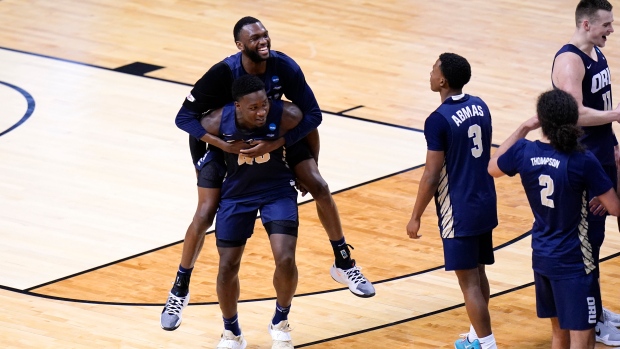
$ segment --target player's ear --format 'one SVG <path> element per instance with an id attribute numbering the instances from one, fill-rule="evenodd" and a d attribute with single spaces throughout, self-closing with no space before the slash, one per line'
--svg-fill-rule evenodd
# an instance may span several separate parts
<path id="1" fill-rule="evenodd" d="M 240 51 L 243 50 L 243 43 L 241 41 L 237 41 L 235 42 L 237 47 Z"/>

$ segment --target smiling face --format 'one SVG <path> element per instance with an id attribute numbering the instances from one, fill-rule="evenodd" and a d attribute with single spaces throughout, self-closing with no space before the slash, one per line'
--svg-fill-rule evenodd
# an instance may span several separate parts
<path id="1" fill-rule="evenodd" d="M 611 11 L 601 10 L 596 11 L 596 15 L 589 19 L 584 19 L 582 26 L 586 30 L 588 39 L 591 43 L 599 47 L 604 47 L 608 36 L 615 31 L 614 30 L 612 25 L 613 19 L 613 15 Z"/>
<path id="2" fill-rule="evenodd" d="M 239 40 L 236 42 L 238 49 L 252 61 L 256 63 L 259 63 L 268 59 L 269 58 L 270 42 L 270 38 L 266 29 L 259 21 L 255 23 L 244 25 L 239 34 Z"/>
<path id="3" fill-rule="evenodd" d="M 265 89 L 247 94 L 240 98 L 235 102 L 237 123 L 242 127 L 248 129 L 252 129 L 261 127 L 265 124 L 267 116 L 269 112 L 270 106 Z"/>

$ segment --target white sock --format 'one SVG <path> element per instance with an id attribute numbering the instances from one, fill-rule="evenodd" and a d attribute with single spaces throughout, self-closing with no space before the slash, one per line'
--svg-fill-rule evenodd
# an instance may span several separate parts
<path id="1" fill-rule="evenodd" d="M 479 341 L 481 345 L 481 349 L 497 349 L 497 347 L 495 339 L 493 334 L 483 338 L 478 338 Z"/>
<path id="2" fill-rule="evenodd" d="M 478 337 L 473 326 L 473 325 L 470 324 L 470 330 L 468 334 L 467 338 L 469 342 L 473 342 L 476 339 L 478 339 Z"/>

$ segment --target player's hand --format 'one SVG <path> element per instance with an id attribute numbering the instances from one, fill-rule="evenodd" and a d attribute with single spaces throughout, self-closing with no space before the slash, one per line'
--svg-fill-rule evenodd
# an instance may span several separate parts
<path id="1" fill-rule="evenodd" d="M 235 142 L 230 142 L 227 147 L 224 151 L 235 154 L 240 154 L 242 149 L 247 149 L 252 147 L 253 146 L 242 141 L 233 141 Z"/>
<path id="2" fill-rule="evenodd" d="M 420 227 L 420 220 L 418 219 L 411 218 L 411 219 L 407 225 L 407 228 L 406 226 L 408 236 L 413 239 L 418 239 L 423 235 L 418 235 L 418 234 Z"/>
<path id="3" fill-rule="evenodd" d="M 528 132 L 534 130 L 538 129 L 540 126 L 540 122 L 538 118 L 538 115 L 534 115 L 534 116 L 525 121 L 523 125 L 525 126 L 528 131 Z"/>
<path id="4" fill-rule="evenodd" d="M 307 188 L 303 185 L 303 183 L 297 179 L 295 179 L 295 185 L 296 189 L 300 192 L 302 197 L 304 197 L 308 192 Z"/>
<path id="5" fill-rule="evenodd" d="M 256 158 L 275 150 L 280 146 L 277 141 L 255 140 L 249 143 L 249 148 L 240 150 L 240 153 L 249 157 Z"/>
<path id="6" fill-rule="evenodd" d="M 600 201 L 597 197 L 595 197 L 590 201 L 589 205 L 590 211 L 593 215 L 597 215 L 601 216 L 605 215 L 607 211 Z"/>

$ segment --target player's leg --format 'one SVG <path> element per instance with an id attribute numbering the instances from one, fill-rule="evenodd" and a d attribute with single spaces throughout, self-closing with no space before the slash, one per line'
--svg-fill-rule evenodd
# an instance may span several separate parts
<path id="1" fill-rule="evenodd" d="M 225 174 L 225 169 L 221 151 L 214 150 L 206 153 L 203 142 L 202 158 L 199 150 L 191 148 L 201 145 L 191 140 L 195 138 L 190 136 L 190 146 L 197 170 L 198 203 L 193 219 L 186 231 L 181 260 L 174 283 L 160 317 L 161 327 L 166 330 L 174 330 L 180 326 L 182 319 L 182 312 L 189 302 L 190 297 L 189 286 L 194 264 L 203 246 L 206 231 L 212 224 L 219 204 L 222 181 Z"/>
<path id="2" fill-rule="evenodd" d="M 243 349 L 248 345 L 243 336 L 239 322 L 237 307 L 240 291 L 240 284 L 238 276 L 241 260 L 245 246 L 246 240 L 229 241 L 217 239 L 216 241 L 219 257 L 219 266 L 218 270 L 216 290 L 224 324 L 224 328 L 217 349 L 224 348 Z"/>
<path id="3" fill-rule="evenodd" d="M 218 239 L 217 244 L 217 248 L 219 256 L 219 263 L 216 288 L 219 305 L 224 319 L 231 319 L 237 316 L 237 304 L 240 293 L 240 284 L 238 276 L 241 260 L 245 246 L 245 240 L 237 241 L 227 241 Z M 237 328 L 236 336 L 240 334 L 240 330 Z"/>
<path id="4" fill-rule="evenodd" d="M 293 297 L 295 293 L 298 282 L 298 272 L 295 259 L 295 255 L 297 238 L 297 227 L 293 225 L 297 222 L 285 221 L 273 221 L 264 225 L 269 232 L 269 238 L 274 258 L 275 265 L 275 269 L 273 277 L 273 284 L 276 291 L 278 307 L 285 308 L 290 308 Z M 289 311 L 285 309 L 286 314 L 278 314 L 273 320 L 274 325 L 288 318 L 285 316 Z"/>
<path id="5" fill-rule="evenodd" d="M 294 348 L 292 343 L 291 330 L 288 320 L 288 315 L 290 311 L 292 302 L 298 283 L 298 272 L 295 259 L 299 223 L 297 205 L 297 194 L 294 190 L 287 195 L 279 196 L 261 206 L 261 218 L 269 237 L 271 247 L 274 258 L 275 268 L 273 279 L 273 284 L 276 291 L 276 303 L 274 315 L 268 326 L 268 330 L 272 338 L 273 348 L 284 349 Z"/>
<path id="6" fill-rule="evenodd" d="M 570 331 L 570 348 L 594 348 L 595 342 L 595 327 L 597 323 L 597 317 L 602 312 L 601 303 L 601 296 L 597 273 L 591 272 L 591 273 L 564 279 L 548 279 L 548 282 L 551 286 L 556 309 L 558 322 L 561 329 Z"/>
<path id="7" fill-rule="evenodd" d="M 258 203 L 244 201 L 242 206 L 236 201 L 225 200 L 220 203 L 216 228 L 216 243 L 219 256 L 219 264 L 216 289 L 218 300 L 222 313 L 224 325 L 224 329 L 218 348 L 244 349 L 247 343 L 243 337 L 238 317 L 237 306 L 240 293 L 240 283 L 238 275 L 241 261 L 246 242 L 253 232 L 259 205 Z"/>
<path id="8" fill-rule="evenodd" d="M 557 317 L 550 318 L 552 326 L 552 338 L 551 349 L 565 349 L 570 347 L 571 343 L 570 331 L 561 329 Z"/>
<path id="9" fill-rule="evenodd" d="M 472 269 L 462 270 L 455 270 L 464 299 L 467 313 L 471 323 L 475 330 L 478 337 L 481 338 L 491 335 L 491 326 L 490 315 L 488 309 L 488 304 L 483 294 L 480 284 L 480 279 L 477 267 Z"/>
<path id="10" fill-rule="evenodd" d="M 348 286 L 352 293 L 361 297 L 371 297 L 375 295 L 375 290 L 371 282 L 367 280 L 361 272 L 361 268 L 357 266 L 351 255 L 351 251 L 345 239 L 337 207 L 328 185 L 319 172 L 317 163 L 311 154 L 306 141 L 302 140 L 287 150 L 287 160 L 293 169 L 296 177 L 314 198 L 319 218 L 329 238 L 335 258 L 335 262 L 330 271 L 331 276 L 337 281 Z"/>
<path id="11" fill-rule="evenodd" d="M 497 349 L 495 338 L 492 332 L 490 315 L 488 307 L 489 297 L 489 288 L 484 265 L 495 263 L 492 248 L 492 232 L 487 233 L 477 236 L 443 239 L 445 264 L 445 270 L 455 270 L 464 299 L 466 310 L 473 330 L 462 340 L 455 341 L 455 348 L 466 348 L 469 343 L 478 343 L 482 349 Z"/>

